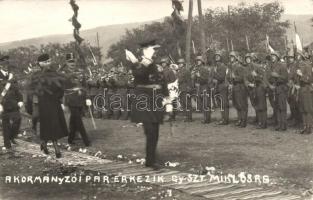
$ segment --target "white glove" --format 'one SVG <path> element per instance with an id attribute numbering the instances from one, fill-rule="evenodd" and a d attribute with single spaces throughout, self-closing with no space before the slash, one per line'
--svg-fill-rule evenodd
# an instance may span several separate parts
<path id="1" fill-rule="evenodd" d="M 248 86 L 251 87 L 255 87 L 255 84 L 251 83 L 249 83 Z"/>
<path id="2" fill-rule="evenodd" d="M 148 47 L 144 49 L 143 50 L 143 57 L 144 57 L 151 60 L 155 52 L 155 48 L 159 48 L 161 46 L 159 45 L 156 45 Z"/>
<path id="3" fill-rule="evenodd" d="M 126 56 L 126 60 L 127 60 L 133 63 L 133 64 L 138 62 L 138 60 L 131 51 L 130 51 L 126 49 L 125 50 Z"/>
<path id="4" fill-rule="evenodd" d="M 90 99 L 86 99 L 86 104 L 88 107 L 92 105 L 92 103 Z"/>
<path id="5" fill-rule="evenodd" d="M 253 70 L 251 74 L 253 75 L 251 76 L 257 76 L 257 73 Z"/>
<path id="6" fill-rule="evenodd" d="M 298 68 L 297 73 L 299 76 L 303 76 L 303 75 L 300 69 L 299 70 Z"/>
<path id="7" fill-rule="evenodd" d="M 19 109 L 20 107 L 21 109 L 24 105 L 24 103 L 22 102 L 18 102 Z"/>
<path id="8" fill-rule="evenodd" d="M 9 89 L 11 85 L 11 83 L 7 83 L 5 86 L 5 89 L 8 90 L 9 90 Z"/>
<path id="9" fill-rule="evenodd" d="M 143 55 L 141 63 L 142 64 L 147 67 L 148 66 L 153 62 L 151 59 L 145 58 Z"/>
<path id="10" fill-rule="evenodd" d="M 11 80 L 13 78 L 13 74 L 11 73 L 9 73 L 9 77 L 8 80 Z"/>
<path id="11" fill-rule="evenodd" d="M 3 111 L 3 107 L 0 103 L 0 113 L 4 112 Z"/>
<path id="12" fill-rule="evenodd" d="M 65 107 L 64 104 L 61 104 L 62 110 L 65 111 Z"/>

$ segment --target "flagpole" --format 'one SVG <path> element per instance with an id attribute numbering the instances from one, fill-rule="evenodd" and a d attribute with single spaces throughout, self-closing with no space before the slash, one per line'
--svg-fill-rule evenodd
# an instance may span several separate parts
<path id="1" fill-rule="evenodd" d="M 190 57 L 191 49 L 191 37 L 192 21 L 193 5 L 193 0 L 189 0 L 189 7 L 188 22 L 187 26 L 186 43 L 186 51 L 185 49 L 186 53 L 185 52 L 186 56 L 186 66 L 187 68 L 191 68 L 191 55 Z"/>

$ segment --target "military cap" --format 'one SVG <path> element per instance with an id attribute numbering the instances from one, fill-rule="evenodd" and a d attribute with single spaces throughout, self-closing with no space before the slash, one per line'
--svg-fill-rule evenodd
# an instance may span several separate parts
<path id="1" fill-rule="evenodd" d="M 66 61 L 74 61 L 75 58 L 73 53 L 67 53 L 66 56 Z"/>
<path id="2" fill-rule="evenodd" d="M 196 61 L 200 61 L 204 63 L 203 57 L 201 56 L 196 56 L 196 60 L 195 58 Z"/>
<path id="3" fill-rule="evenodd" d="M 185 62 L 184 58 L 179 58 L 177 62 L 178 64 L 185 63 Z"/>
<path id="4" fill-rule="evenodd" d="M 167 58 L 162 58 L 160 61 L 160 63 L 168 63 L 169 61 L 169 59 Z"/>
<path id="5" fill-rule="evenodd" d="M 49 54 L 45 54 L 47 53 L 43 54 L 42 53 L 39 57 L 38 55 L 37 61 L 40 62 L 48 61 L 50 58 Z"/>
<path id="6" fill-rule="evenodd" d="M 0 62 L 6 61 L 9 60 L 9 56 L 7 55 L 0 57 Z"/>

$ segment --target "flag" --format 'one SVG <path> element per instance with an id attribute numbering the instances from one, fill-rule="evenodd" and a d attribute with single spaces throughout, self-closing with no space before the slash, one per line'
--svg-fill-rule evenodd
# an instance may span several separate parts
<path id="1" fill-rule="evenodd" d="M 295 22 L 294 21 L 295 35 L 295 42 L 296 48 L 298 52 L 302 52 L 303 51 L 302 42 L 298 33 L 297 34 L 297 30 Z"/>
<path id="2" fill-rule="evenodd" d="M 267 34 L 266 37 L 266 43 L 267 49 L 271 52 L 269 53 L 274 53 L 275 51 L 272 47 L 269 40 L 269 36 Z"/>

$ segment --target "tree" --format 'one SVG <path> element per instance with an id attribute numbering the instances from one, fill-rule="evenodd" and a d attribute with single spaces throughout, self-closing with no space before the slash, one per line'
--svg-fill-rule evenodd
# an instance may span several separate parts
<path id="1" fill-rule="evenodd" d="M 271 3 L 262 4 L 256 3 L 251 6 L 241 3 L 234 7 L 230 8 L 229 12 L 221 8 L 209 9 L 205 10 L 204 18 L 206 41 L 208 48 L 210 47 L 212 52 L 216 49 L 223 50 L 227 50 L 227 39 L 232 40 L 234 46 L 234 50 L 238 51 L 243 54 L 247 52 L 245 35 L 248 35 L 251 50 L 262 53 L 266 53 L 265 43 L 266 37 L 266 33 L 271 38 L 271 43 L 276 50 L 284 51 L 284 35 L 289 25 L 288 21 L 281 22 L 280 20 L 284 10 L 283 6 L 276 1 Z M 159 56 L 166 56 L 170 55 L 175 58 L 178 58 L 177 47 L 177 41 L 181 44 L 185 44 L 185 32 L 182 32 L 180 36 L 176 35 L 173 27 L 171 18 L 165 18 L 164 22 L 157 22 L 137 28 L 132 30 L 128 30 L 121 40 L 110 47 L 107 56 L 113 59 L 113 63 L 126 62 L 124 50 L 126 48 L 134 52 L 138 49 L 137 43 L 148 38 L 157 38 L 158 42 L 162 47 Z M 200 52 L 201 41 L 200 40 L 199 19 L 195 17 L 192 24 L 192 36 L 196 49 L 196 53 Z M 184 45 L 180 45 L 184 56 Z"/>

